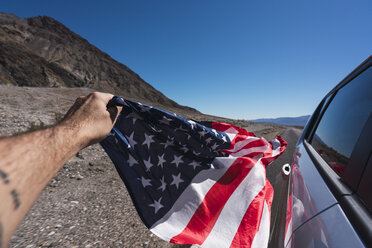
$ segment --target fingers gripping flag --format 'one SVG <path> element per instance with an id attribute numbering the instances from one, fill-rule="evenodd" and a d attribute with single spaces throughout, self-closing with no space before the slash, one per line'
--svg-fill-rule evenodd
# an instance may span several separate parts
<path id="1" fill-rule="evenodd" d="M 258 138 L 252 133 L 232 125 L 221 123 L 199 123 L 160 109 L 139 103 L 114 97 L 112 101 L 123 108 L 112 131 L 101 144 L 115 165 L 129 192 L 136 208 L 144 224 L 155 234 L 166 241 L 179 244 L 196 244 L 205 247 L 266 247 L 268 242 L 270 225 L 270 212 L 273 195 L 273 189 L 266 177 L 266 168 L 269 163 L 282 154 L 287 144 L 280 136 L 268 143 L 264 138 Z"/>

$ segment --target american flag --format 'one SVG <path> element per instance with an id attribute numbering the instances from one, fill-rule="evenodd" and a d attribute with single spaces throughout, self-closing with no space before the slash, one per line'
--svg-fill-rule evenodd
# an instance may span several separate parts
<path id="1" fill-rule="evenodd" d="M 113 104 L 124 106 L 112 131 L 101 144 L 115 165 L 130 194 L 139 215 L 146 226 L 156 235 L 166 241 L 179 244 L 195 244 L 205 247 L 266 247 L 269 239 L 270 219 L 270 210 L 273 197 L 273 189 L 266 177 L 266 166 L 285 150 L 287 144 L 280 136 L 270 142 L 258 137 L 244 129 L 229 124 L 219 123 L 200 123 L 154 107 L 114 96 Z"/>

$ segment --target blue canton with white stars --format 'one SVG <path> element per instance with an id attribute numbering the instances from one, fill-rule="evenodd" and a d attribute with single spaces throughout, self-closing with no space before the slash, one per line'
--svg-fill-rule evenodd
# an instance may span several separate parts
<path id="1" fill-rule="evenodd" d="M 112 131 L 101 144 L 115 165 L 118 172 L 125 183 L 139 214 L 146 226 L 150 227 L 170 210 L 172 206 L 192 180 L 201 170 L 213 168 L 212 162 L 215 157 L 223 157 L 228 155 L 218 151 L 230 148 L 230 138 L 224 133 L 197 122 L 163 110 L 143 104 L 116 97 L 114 104 L 124 106 Z"/>

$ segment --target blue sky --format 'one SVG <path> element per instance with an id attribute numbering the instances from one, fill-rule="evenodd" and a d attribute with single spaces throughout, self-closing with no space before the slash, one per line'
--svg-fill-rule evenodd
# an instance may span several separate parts
<path id="1" fill-rule="evenodd" d="M 196 108 L 204 113 L 233 118 L 248 119 L 306 115 L 311 114 L 319 102 L 327 92 L 372 53 L 372 1 L 329 1 L 325 0 L 261 1 L 175 0 L 87 1 L 66 1 L 35 0 L 31 1 L 3 0 L 0 11 L 13 13 L 21 17 L 30 17 L 40 15 L 47 15 L 56 19 L 120 62 L 124 63 L 150 84 L 178 103 Z"/>

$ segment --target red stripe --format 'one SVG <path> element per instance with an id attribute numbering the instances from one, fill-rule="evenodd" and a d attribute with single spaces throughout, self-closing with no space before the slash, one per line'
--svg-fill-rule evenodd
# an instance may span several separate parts
<path id="1" fill-rule="evenodd" d="M 249 132 L 248 131 L 244 129 L 230 124 L 224 123 L 212 123 L 212 128 L 222 132 L 224 132 L 231 128 L 236 130 L 237 132 L 237 133 L 233 140 L 230 142 L 231 144 L 228 150 L 232 150 L 235 146 L 236 143 L 249 137 L 256 137 L 253 133 Z"/>
<path id="2" fill-rule="evenodd" d="M 271 142 L 269 142 L 269 146 L 267 150 L 264 152 L 263 157 L 261 160 L 261 163 L 264 165 L 265 169 L 267 165 L 272 161 L 274 160 L 271 160 L 273 151 L 273 147 Z"/>
<path id="3" fill-rule="evenodd" d="M 266 180 L 265 186 L 254 199 L 247 210 L 235 235 L 230 247 L 251 247 L 251 245 L 255 236 L 258 231 L 262 216 L 264 204 L 265 199 L 270 201 L 269 209 L 269 213 L 271 206 L 271 200 L 273 196 L 273 189 L 270 183 Z"/>
<path id="4" fill-rule="evenodd" d="M 231 145 L 229 149 L 227 150 L 234 150 L 237 143 L 245 140 L 250 137 L 243 134 L 238 133 L 234 138 L 232 142 L 231 140 Z"/>
<path id="5" fill-rule="evenodd" d="M 234 191 L 249 173 L 251 169 L 255 164 L 253 160 L 249 158 L 237 158 L 226 172 L 212 187 L 208 192 L 184 230 L 178 235 L 172 238 L 170 242 L 180 244 L 202 244 L 209 234 L 218 218 L 218 217 L 224 206 Z"/>
<path id="6" fill-rule="evenodd" d="M 222 150 L 220 151 L 228 154 L 229 154 L 233 153 L 228 151 L 229 150 L 233 150 L 235 146 L 235 144 L 239 141 L 240 137 L 238 133 L 230 143 L 230 146 L 228 150 Z"/>
<path id="7" fill-rule="evenodd" d="M 236 143 L 237 142 L 241 139 L 240 138 L 238 127 L 233 126 L 225 123 L 212 123 L 212 128 L 216 129 L 216 130 L 224 132 L 229 129 L 232 128 L 236 130 L 237 130 L 237 134 L 235 135 L 234 139 L 230 141 L 230 145 L 229 150 L 234 148 Z M 224 152 L 223 150 L 222 152 Z"/>
<path id="8" fill-rule="evenodd" d="M 225 123 L 219 123 L 216 122 L 212 123 L 212 128 L 222 132 L 224 132 L 229 129 L 232 128 L 236 129 L 238 132 L 238 127 Z"/>
<path id="9" fill-rule="evenodd" d="M 239 134 L 247 136 L 251 136 L 256 137 L 253 132 L 248 132 L 247 130 L 230 124 L 224 123 L 212 123 L 212 128 L 216 129 L 216 130 L 224 132 L 229 129 L 232 128 L 238 131 Z"/>
<path id="10" fill-rule="evenodd" d="M 263 141 L 265 140 L 259 139 L 254 141 L 253 141 L 249 143 L 246 145 L 241 149 L 240 150 L 253 148 L 254 147 L 259 147 L 266 146 L 267 144 L 267 142 Z"/>
<path id="11" fill-rule="evenodd" d="M 233 147 L 230 147 L 229 150 L 224 150 L 220 151 L 229 154 L 236 153 L 243 150 L 252 148 L 256 147 L 260 147 L 268 145 L 266 144 L 268 143 L 261 139 L 258 139 L 250 142 L 244 146 L 237 150 L 236 150 L 235 146 L 237 145 L 235 144 L 241 140 L 238 141 L 238 139 L 237 137 L 234 141 Z M 242 141 L 247 139 L 249 137 L 243 136 L 245 137 Z M 248 156 L 251 157 L 253 156 Z M 237 136 L 239 136 L 238 134 Z M 261 151 L 260 153 L 262 153 Z M 244 156 L 246 156 L 245 154 Z"/>
<path id="12" fill-rule="evenodd" d="M 255 158 L 256 156 L 261 155 L 262 157 L 262 152 L 253 152 L 251 153 L 243 156 L 246 157 Z"/>

